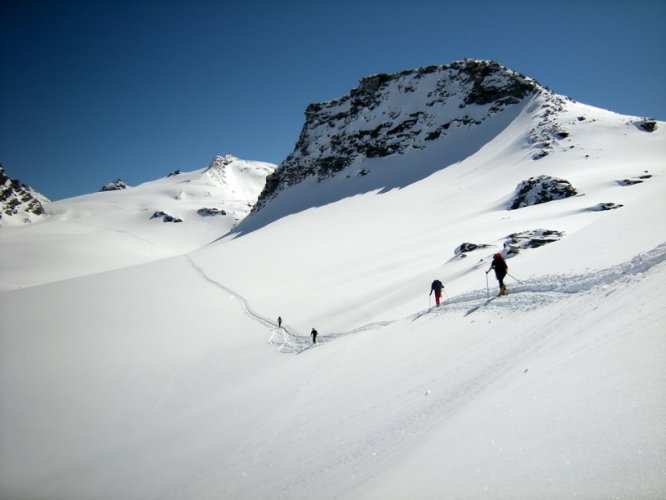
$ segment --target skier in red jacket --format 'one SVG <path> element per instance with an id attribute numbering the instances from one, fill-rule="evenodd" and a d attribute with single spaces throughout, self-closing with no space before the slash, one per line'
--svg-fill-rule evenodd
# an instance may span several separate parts
<path id="1" fill-rule="evenodd" d="M 435 294 L 436 305 L 439 306 L 441 297 L 442 290 L 444 286 L 440 280 L 434 280 L 431 285 L 431 290 L 429 295 L 432 295 L 433 291 Z"/>

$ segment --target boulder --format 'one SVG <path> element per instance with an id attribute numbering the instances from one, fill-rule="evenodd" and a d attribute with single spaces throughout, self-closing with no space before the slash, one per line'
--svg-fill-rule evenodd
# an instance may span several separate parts
<path id="1" fill-rule="evenodd" d="M 522 250 L 540 247 L 553 242 L 559 241 L 565 234 L 560 231 L 544 229 L 536 229 L 510 234 L 504 242 L 505 253 L 507 257 L 518 253 Z"/>
<path id="2" fill-rule="evenodd" d="M 512 210 L 529 206 L 566 198 L 577 195 L 577 191 L 568 181 L 544 175 L 533 177 L 518 184 L 515 191 L 508 209 Z"/>

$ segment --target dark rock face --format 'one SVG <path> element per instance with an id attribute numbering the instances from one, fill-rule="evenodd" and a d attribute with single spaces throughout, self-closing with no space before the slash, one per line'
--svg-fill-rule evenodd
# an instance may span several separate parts
<path id="1" fill-rule="evenodd" d="M 40 217 L 46 215 L 42 202 L 46 202 L 49 200 L 36 192 L 29 186 L 16 179 L 10 179 L 5 173 L 4 169 L 0 164 L 0 222 L 3 222 L 3 218 L 8 219 L 14 219 L 19 218 L 21 223 L 30 223 L 34 217 Z"/>
<path id="2" fill-rule="evenodd" d="M 157 218 L 162 218 L 163 222 L 168 223 L 166 222 L 178 223 L 183 222 L 182 219 L 173 216 L 162 211 L 158 211 L 153 213 L 153 214 L 150 218 L 151 220 Z"/>
<path id="3" fill-rule="evenodd" d="M 504 84 L 498 84 L 490 83 L 495 74 L 502 71 L 502 66 L 495 62 L 476 61 L 472 61 L 464 64 L 459 63 L 461 73 L 467 76 L 468 81 L 473 85 L 465 100 L 465 104 L 473 104 L 482 105 L 490 103 L 505 104 L 513 104 L 517 103 L 527 95 L 534 91 L 534 87 L 532 82 L 524 78 L 516 78 Z"/>
<path id="4" fill-rule="evenodd" d="M 100 192 L 114 191 L 127 189 L 129 186 L 121 179 L 119 178 L 115 180 L 108 183 L 100 189 Z"/>
<path id="5" fill-rule="evenodd" d="M 645 132 L 650 132 L 648 133 L 654 132 L 657 128 L 657 120 L 647 118 L 640 121 L 634 122 L 637 128 Z"/>
<path id="6" fill-rule="evenodd" d="M 305 123 L 293 151 L 267 179 L 264 189 L 253 211 L 258 211 L 281 191 L 310 177 L 322 180 L 341 172 L 354 163 L 360 162 L 367 158 L 379 158 L 402 154 L 411 149 L 425 149 L 430 143 L 444 139 L 446 135 L 459 128 L 467 130 L 481 124 L 493 115 L 519 103 L 526 98 L 546 90 L 534 81 L 495 62 L 466 60 L 440 66 L 430 66 L 394 74 L 379 74 L 364 78 L 349 94 L 337 100 L 309 105 L 305 112 Z"/>
<path id="7" fill-rule="evenodd" d="M 577 191 L 568 181 L 543 175 L 537 177 L 533 177 L 520 183 L 515 190 L 512 201 L 509 208 L 511 210 L 565 198 L 577 195 Z"/>

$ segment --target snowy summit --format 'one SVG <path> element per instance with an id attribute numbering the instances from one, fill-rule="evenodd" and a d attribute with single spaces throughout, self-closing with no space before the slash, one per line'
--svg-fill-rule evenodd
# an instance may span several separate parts
<path id="1" fill-rule="evenodd" d="M 625 116 L 576 102 L 492 61 L 464 61 L 365 78 L 344 97 L 309 106 L 293 152 L 278 166 L 217 156 L 208 168 L 172 175 L 143 185 L 46 204 L 46 221 L 0 232 L 1 283 L 0 310 L 0 498 L 328 499 L 541 498 L 664 498 L 666 494 L 666 398 L 666 221 L 666 124 L 649 118 Z M 508 266 L 504 296 L 490 264 L 502 258 Z M 441 283 L 441 306 L 428 294 Z"/>

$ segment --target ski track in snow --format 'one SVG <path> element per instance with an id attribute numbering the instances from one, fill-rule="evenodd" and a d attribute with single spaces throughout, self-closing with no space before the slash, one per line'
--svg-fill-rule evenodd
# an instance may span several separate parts
<path id="1" fill-rule="evenodd" d="M 329 343 L 338 338 L 384 327 L 402 320 L 416 321 L 427 315 L 439 315 L 457 312 L 464 312 L 466 317 L 482 308 L 491 309 L 530 310 L 561 300 L 569 295 L 587 292 L 598 287 L 607 287 L 617 282 L 636 280 L 642 274 L 666 260 L 666 243 L 662 243 L 652 250 L 638 255 L 629 261 L 612 267 L 583 274 L 559 275 L 544 275 L 537 279 L 519 280 L 507 274 L 516 286 L 508 286 L 509 295 L 497 298 L 495 286 L 492 291 L 481 289 L 465 293 L 444 301 L 440 307 L 433 306 L 404 318 L 372 322 L 344 332 L 320 334 L 316 345 L 310 343 L 310 338 L 297 332 L 294 328 L 284 325 L 280 327 L 273 321 L 253 310 L 247 299 L 226 286 L 213 279 L 187 255 L 189 262 L 202 278 L 227 293 L 240 302 L 246 315 L 265 326 L 272 328 L 268 343 L 277 346 L 279 352 L 297 354 L 309 349 Z M 615 290 L 609 290 L 609 294 Z"/>
<path id="2" fill-rule="evenodd" d="M 274 322 L 268 318 L 256 312 L 250 305 L 247 299 L 226 286 L 213 279 L 199 266 L 194 262 L 190 255 L 186 255 L 191 265 L 203 279 L 227 293 L 240 302 L 246 315 L 255 321 L 265 326 L 273 328 L 271 337 L 269 339 L 268 344 L 277 345 L 280 352 L 289 353 L 299 353 L 311 346 L 308 337 L 299 334 L 291 327 L 284 325 L 280 327 Z"/>

